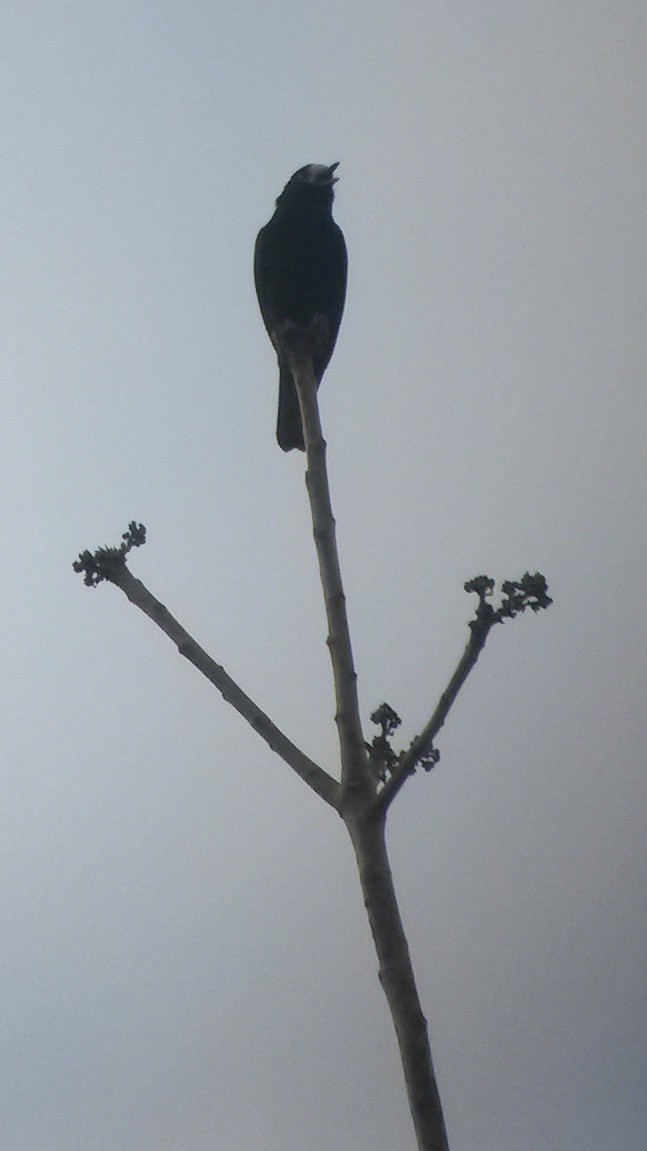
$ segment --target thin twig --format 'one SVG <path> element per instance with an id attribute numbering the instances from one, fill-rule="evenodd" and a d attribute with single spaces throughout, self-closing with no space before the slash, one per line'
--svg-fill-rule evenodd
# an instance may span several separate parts
<path id="1" fill-rule="evenodd" d="M 204 651 L 161 602 L 154 597 L 140 580 L 134 577 L 126 565 L 125 554 L 133 544 L 129 543 L 118 548 L 103 548 L 94 553 L 84 552 L 74 566 L 76 571 L 85 573 L 85 582 L 93 586 L 106 579 L 120 588 L 131 602 L 147 615 L 168 637 L 177 647 L 179 652 L 205 676 L 261 737 L 312 789 L 318 795 L 338 811 L 341 791 L 339 783 L 291 742 L 277 726 L 216 662 Z"/>
<path id="2" fill-rule="evenodd" d="M 424 755 L 432 749 L 434 740 L 443 725 L 460 690 L 477 661 L 491 627 L 491 623 L 479 629 L 473 627 L 467 644 L 459 662 L 429 721 L 404 754 L 393 774 L 388 779 L 374 801 L 376 810 L 385 811 L 398 793 L 409 776 L 415 771 L 416 765 Z"/>
<path id="3" fill-rule="evenodd" d="M 433 745 L 435 737 L 444 724 L 448 714 L 460 690 L 477 660 L 494 625 L 512 619 L 528 610 L 534 613 L 548 608 L 552 603 L 545 577 L 539 571 L 533 574 L 526 572 L 519 581 L 504 581 L 501 585 L 502 599 L 497 609 L 491 602 L 496 583 L 491 577 L 480 575 L 465 583 L 464 590 L 477 595 L 479 600 L 474 619 L 469 623 L 470 637 L 459 662 L 429 721 L 420 735 L 415 738 L 407 751 L 402 754 L 392 774 L 374 800 L 375 811 L 384 814 L 406 780 L 415 770 L 417 765 L 426 761 L 430 766 L 437 761 L 438 755 Z M 386 720 L 391 719 L 392 731 L 400 723 L 400 719 L 387 705 Z"/>

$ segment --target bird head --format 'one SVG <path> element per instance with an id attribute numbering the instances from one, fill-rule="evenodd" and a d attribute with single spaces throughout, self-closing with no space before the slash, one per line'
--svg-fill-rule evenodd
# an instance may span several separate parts
<path id="1" fill-rule="evenodd" d="M 333 174 L 339 165 L 339 161 L 330 166 L 326 166 L 317 164 L 309 164 L 298 170 L 292 178 L 300 180 L 302 182 L 319 186 L 330 186 L 339 181 L 338 178 Z"/>
<path id="2" fill-rule="evenodd" d="M 317 164 L 308 164 L 298 170 L 290 179 L 276 201 L 277 205 L 290 201 L 294 198 L 300 198 L 304 195 L 312 194 L 317 200 L 323 192 L 323 198 L 332 204 L 333 186 L 339 179 L 333 174 L 339 165 L 339 161 L 329 166 Z"/>

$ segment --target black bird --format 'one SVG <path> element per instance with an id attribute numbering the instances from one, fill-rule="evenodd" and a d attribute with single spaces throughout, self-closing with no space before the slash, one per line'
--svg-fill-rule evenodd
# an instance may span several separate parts
<path id="1" fill-rule="evenodd" d="M 314 320 L 321 338 L 313 358 L 313 370 L 319 384 L 332 355 L 344 307 L 347 273 L 347 255 L 343 234 L 332 217 L 334 175 L 338 162 L 328 167 L 315 164 L 305 165 L 293 175 L 276 201 L 276 209 L 269 223 L 261 229 L 256 241 L 254 260 L 254 275 L 257 295 L 264 324 L 273 343 L 277 328 L 288 321 L 306 329 Z M 304 439 L 297 393 L 288 363 L 277 350 L 280 371 L 277 440 L 283 450 L 304 449 Z"/>

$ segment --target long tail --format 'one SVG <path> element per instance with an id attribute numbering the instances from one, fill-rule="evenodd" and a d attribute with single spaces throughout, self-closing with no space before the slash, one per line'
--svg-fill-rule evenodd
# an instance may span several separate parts
<path id="1" fill-rule="evenodd" d="M 281 364 L 280 369 L 277 433 L 277 441 L 284 452 L 294 449 L 305 450 L 304 439 L 298 397 L 292 375 L 288 367 Z"/>

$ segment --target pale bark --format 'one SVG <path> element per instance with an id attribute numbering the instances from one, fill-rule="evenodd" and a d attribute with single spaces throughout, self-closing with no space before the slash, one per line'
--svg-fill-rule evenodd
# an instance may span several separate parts
<path id="1" fill-rule="evenodd" d="M 151 594 L 142 582 L 135 578 L 124 563 L 116 567 L 110 576 L 110 580 L 122 589 L 130 601 L 144 612 L 176 645 L 180 654 L 195 666 L 221 693 L 224 699 L 236 709 L 266 742 L 319 796 L 337 810 L 341 791 L 338 782 L 294 745 L 263 711 L 199 645 L 171 614 L 165 606 Z"/>
<path id="2" fill-rule="evenodd" d="M 345 820 L 355 851 L 363 896 L 378 959 L 378 976 L 388 1002 L 399 1047 L 406 1088 L 419 1151 L 448 1151 L 448 1143 L 440 1098 L 436 1081 L 425 1018 L 419 1000 L 409 950 L 398 907 L 385 842 L 384 818 L 373 815 L 355 817 L 348 811 Z"/>
<path id="3" fill-rule="evenodd" d="M 311 357 L 303 346 L 298 337 L 287 345 L 300 405 L 307 453 L 306 485 L 310 502 L 314 539 L 317 553 L 328 626 L 328 645 L 331 661 L 335 693 L 336 709 L 335 719 L 337 724 L 340 744 L 342 789 L 366 786 L 369 774 L 366 750 L 361 726 L 357 688 L 357 676 L 354 665 L 346 606 L 336 541 L 336 527 L 332 509 L 326 464 L 326 446 L 321 427 L 317 398 L 317 382 L 312 369 Z"/>
<path id="4" fill-rule="evenodd" d="M 406 938 L 401 920 L 385 844 L 384 827 L 386 807 L 382 813 L 375 808 L 377 783 L 371 772 L 361 729 L 354 665 L 336 544 L 325 457 L 325 447 L 318 410 L 317 386 L 303 333 L 297 333 L 297 338 L 286 343 L 299 399 L 308 461 L 306 479 L 329 628 L 329 644 L 337 702 L 337 718 L 342 764 L 342 795 L 339 807 L 355 851 L 363 896 L 378 959 L 379 978 L 389 1006 L 399 1047 L 407 1093 L 419 1151 L 448 1151 L 448 1142 L 427 1033 L 427 1024 L 420 1005 Z"/>
<path id="5" fill-rule="evenodd" d="M 386 782 L 376 799 L 376 806 L 385 812 L 409 776 L 413 773 L 421 756 L 431 750 L 436 736 L 444 724 L 448 714 L 460 690 L 476 662 L 485 643 L 491 625 L 473 626 L 479 621 L 473 621 L 470 637 L 458 664 L 430 719 L 420 734 L 415 738 L 394 772 Z"/>

